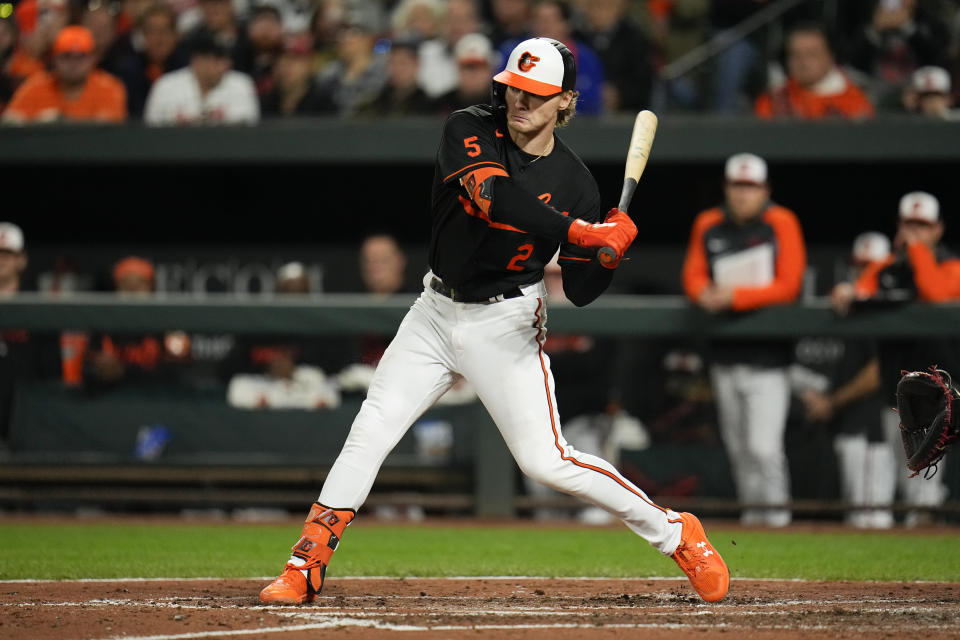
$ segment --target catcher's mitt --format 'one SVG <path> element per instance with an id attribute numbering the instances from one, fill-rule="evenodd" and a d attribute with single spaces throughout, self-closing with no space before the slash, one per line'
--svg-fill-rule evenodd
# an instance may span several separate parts
<path id="1" fill-rule="evenodd" d="M 910 478 L 933 467 L 931 475 L 936 472 L 936 463 L 943 457 L 953 441 L 960 435 L 960 421 L 954 414 L 954 405 L 960 395 L 952 383 L 951 375 L 933 365 L 928 371 L 904 372 L 897 386 L 896 395 L 902 441 L 906 455 L 906 465 L 913 473 Z"/>

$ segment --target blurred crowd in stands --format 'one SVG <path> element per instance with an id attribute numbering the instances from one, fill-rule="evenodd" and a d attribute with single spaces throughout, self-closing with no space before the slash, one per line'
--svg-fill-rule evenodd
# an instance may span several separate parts
<path id="1" fill-rule="evenodd" d="M 918 113 L 951 120 L 960 76 L 960 7 L 953 0 L 627 0 L 13 0 L 0 3 L 0 106 L 4 123 L 65 121 L 144 122 L 153 125 L 259 122 L 266 119 L 321 115 L 347 117 L 439 116 L 488 99 L 490 80 L 514 45 L 529 36 L 547 36 L 563 41 L 578 59 L 578 113 L 589 116 L 640 110 L 756 115 L 765 118 L 868 118 L 877 113 Z"/>

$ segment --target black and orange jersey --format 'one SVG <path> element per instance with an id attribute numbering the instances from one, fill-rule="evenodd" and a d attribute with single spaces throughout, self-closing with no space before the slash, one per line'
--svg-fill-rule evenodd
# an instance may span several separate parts
<path id="1" fill-rule="evenodd" d="M 683 283 L 686 295 L 696 301 L 704 288 L 714 282 L 720 261 L 757 248 L 768 247 L 772 250 L 766 254 L 773 263 L 768 265 L 771 278 L 765 284 L 733 286 L 733 311 L 742 311 L 795 301 L 799 295 L 806 266 L 806 252 L 800 225 L 794 213 L 788 209 L 770 202 L 763 212 L 744 224 L 736 224 L 722 207 L 701 212 L 694 222 L 683 270 Z"/>
<path id="2" fill-rule="evenodd" d="M 960 259 L 942 246 L 938 246 L 933 250 L 919 242 L 913 242 L 904 250 L 884 260 L 869 264 L 856 282 L 856 290 L 859 298 L 887 298 L 933 302 L 943 302 L 960 299 Z"/>
<path id="3" fill-rule="evenodd" d="M 452 114 L 446 123 L 438 152 L 432 194 L 432 230 L 428 262 L 433 272 L 447 284 L 479 296 L 496 296 L 514 287 L 540 281 L 543 269 L 561 244 L 557 237 L 564 236 L 569 223 L 557 214 L 599 223 L 604 217 L 599 191 L 593 176 L 575 153 L 556 135 L 553 151 L 544 157 L 530 156 L 515 145 L 502 122 L 498 122 L 493 108 L 487 105 L 476 105 Z M 537 198 L 554 211 L 545 211 L 537 220 L 550 228 L 550 236 L 522 229 L 505 222 L 504 204 L 495 197 L 487 212 L 472 199 L 470 189 L 460 182 L 475 185 L 490 176 L 508 177 L 513 184 Z M 595 252 L 563 242 L 561 248 L 561 265 L 564 269 L 566 286 L 566 268 L 570 262 L 591 263 Z"/>

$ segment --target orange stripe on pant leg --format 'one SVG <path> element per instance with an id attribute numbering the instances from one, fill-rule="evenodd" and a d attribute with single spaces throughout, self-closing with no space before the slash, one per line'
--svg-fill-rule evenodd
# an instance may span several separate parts
<path id="1" fill-rule="evenodd" d="M 641 493 L 633 489 L 615 475 L 606 470 L 580 461 L 572 457 L 566 456 L 559 442 L 559 435 L 555 421 L 549 385 L 549 378 L 546 365 L 543 359 L 543 348 L 542 329 L 540 329 L 537 336 L 538 350 L 538 356 L 540 360 L 543 374 L 548 407 L 550 416 L 551 425 L 555 438 L 555 444 L 560 454 L 561 459 L 571 462 L 577 466 L 595 471 L 602 474 L 611 479 L 630 492 L 640 498 L 648 504 L 665 513 L 668 511 L 649 500 Z M 540 327 L 541 320 L 540 311 L 543 305 L 543 299 L 538 297 L 538 306 L 535 312 L 538 327 Z"/>

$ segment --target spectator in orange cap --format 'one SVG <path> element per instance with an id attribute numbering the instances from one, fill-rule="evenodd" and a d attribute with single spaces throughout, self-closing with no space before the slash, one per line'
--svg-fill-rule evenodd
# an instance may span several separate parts
<path id="1" fill-rule="evenodd" d="M 148 260 L 132 256 L 123 259 L 116 263 L 113 270 L 113 278 L 117 291 L 122 295 L 142 295 L 152 292 L 154 288 L 154 267 Z"/>
<path id="2" fill-rule="evenodd" d="M 83 26 L 68 26 L 59 32 L 53 44 L 53 69 L 49 72 L 38 72 L 27 79 L 14 94 L 3 116 L 3 122 L 19 124 L 61 121 L 80 121 L 123 122 L 126 118 L 126 92 L 121 82 L 112 75 L 95 68 L 94 41 L 91 32 Z"/>
<path id="3" fill-rule="evenodd" d="M 183 352 L 189 349 L 189 343 L 184 341 L 187 337 L 181 332 L 171 332 L 165 335 L 149 333 L 103 333 L 93 335 L 89 341 L 89 350 L 85 351 L 78 342 L 71 351 L 71 362 L 64 361 L 65 382 L 75 385 L 82 384 L 87 391 L 101 391 L 120 385 L 138 384 L 148 386 L 158 383 L 173 383 L 178 369 L 172 365 L 183 362 Z M 150 297 L 155 287 L 153 264 L 147 260 L 133 255 L 120 260 L 113 266 L 112 277 L 118 295 L 122 297 Z"/>

